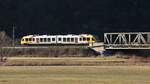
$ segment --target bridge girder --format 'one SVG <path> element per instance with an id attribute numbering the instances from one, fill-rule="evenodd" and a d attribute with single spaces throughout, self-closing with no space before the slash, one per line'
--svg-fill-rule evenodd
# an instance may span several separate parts
<path id="1" fill-rule="evenodd" d="M 104 44 L 106 49 L 150 49 L 150 32 L 131 32 L 127 33 L 104 33 Z"/>

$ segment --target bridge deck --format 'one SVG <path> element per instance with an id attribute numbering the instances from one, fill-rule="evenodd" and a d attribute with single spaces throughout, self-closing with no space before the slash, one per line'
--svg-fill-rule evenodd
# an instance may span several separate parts
<path id="1" fill-rule="evenodd" d="M 127 45 L 121 44 L 114 44 L 112 45 L 110 44 L 106 44 L 104 45 L 105 49 L 150 49 L 150 44 L 136 45 L 131 45 L 125 44 Z"/>

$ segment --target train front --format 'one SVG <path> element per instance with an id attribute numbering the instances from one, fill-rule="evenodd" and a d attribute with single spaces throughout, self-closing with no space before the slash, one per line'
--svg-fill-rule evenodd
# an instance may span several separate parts
<path id="1" fill-rule="evenodd" d="M 90 45 L 88 46 L 93 46 L 93 43 L 97 42 L 96 41 L 96 37 L 93 35 L 90 34 L 86 36 L 88 44 Z"/>
<path id="2" fill-rule="evenodd" d="M 31 44 L 31 42 L 33 35 L 29 35 L 27 36 L 23 36 L 21 39 L 21 45 L 27 45 Z"/>

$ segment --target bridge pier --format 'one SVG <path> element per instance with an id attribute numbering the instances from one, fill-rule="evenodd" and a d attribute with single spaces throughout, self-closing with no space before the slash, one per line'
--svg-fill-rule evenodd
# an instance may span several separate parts
<path id="1" fill-rule="evenodd" d="M 96 42 L 98 43 L 93 43 L 93 45 L 91 46 L 89 46 L 89 48 L 96 52 L 98 55 L 103 56 L 104 56 L 103 53 L 105 51 L 104 47 L 104 43 L 102 42 Z"/>

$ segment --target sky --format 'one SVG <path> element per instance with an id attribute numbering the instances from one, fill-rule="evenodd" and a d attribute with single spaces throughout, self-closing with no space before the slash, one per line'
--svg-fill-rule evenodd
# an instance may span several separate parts
<path id="1" fill-rule="evenodd" d="M 16 30 L 16 35 L 18 38 L 24 35 L 35 34 L 76 34 L 87 33 L 96 35 L 102 38 L 104 32 L 149 32 L 150 30 L 150 1 L 148 0 L 0 0 L 0 30 L 6 31 L 6 33 L 7 33 L 11 36 L 12 27 L 15 26 Z"/>

